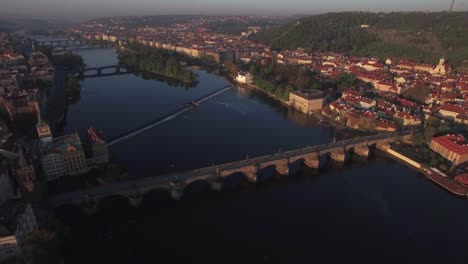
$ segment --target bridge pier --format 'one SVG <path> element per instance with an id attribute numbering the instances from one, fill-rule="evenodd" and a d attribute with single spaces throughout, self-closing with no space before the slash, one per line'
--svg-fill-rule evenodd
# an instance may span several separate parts
<path id="1" fill-rule="evenodd" d="M 362 157 L 368 158 L 370 155 L 371 151 L 369 147 L 367 146 L 358 146 L 354 148 L 354 153 Z"/>
<path id="2" fill-rule="evenodd" d="M 289 175 L 289 159 L 284 159 L 286 160 L 282 160 L 276 163 L 275 168 L 278 173 L 282 175 Z"/>
<path id="3" fill-rule="evenodd" d="M 85 215 L 90 216 L 95 214 L 97 210 L 97 205 L 86 205 L 81 207 L 83 212 L 84 212 Z"/>
<path id="4" fill-rule="evenodd" d="M 81 205 L 82 211 L 88 216 L 90 216 L 96 213 L 97 209 L 97 202 L 93 199 L 87 194 L 85 194 L 83 198 L 83 201 Z"/>
<path id="5" fill-rule="evenodd" d="M 319 169 L 321 164 L 320 159 L 320 157 L 318 153 L 312 153 L 314 154 L 309 154 L 305 156 L 304 163 L 307 166 L 311 168 L 318 169 Z"/>
<path id="6" fill-rule="evenodd" d="M 245 173 L 246 176 L 248 181 L 252 183 L 255 183 L 256 185 L 257 181 L 257 173 L 251 172 L 249 173 Z"/>
<path id="7" fill-rule="evenodd" d="M 284 165 L 278 166 L 276 166 L 276 170 L 279 174 L 287 176 L 288 174 L 289 176 L 289 164 L 285 166 Z"/>
<path id="8" fill-rule="evenodd" d="M 131 198 L 127 196 L 140 193 L 137 186 L 144 186 L 145 190 L 155 188 L 153 187 L 168 189 L 172 198 L 180 200 L 184 194 L 184 187 L 194 181 L 202 180 L 208 182 L 211 189 L 219 191 L 229 182 L 226 178 L 232 175 L 236 175 L 240 177 L 232 177 L 238 182 L 242 181 L 241 175 L 250 182 L 255 183 L 263 181 L 263 174 L 271 175 L 274 169 L 282 174 L 289 174 L 294 165 L 299 165 L 303 159 L 304 164 L 312 168 L 320 168 L 326 160 L 321 158 L 328 158 L 330 153 L 331 158 L 341 163 L 346 162 L 350 156 L 347 150 L 354 150 L 359 155 L 368 156 L 374 150 L 374 146 L 386 152 L 390 148 L 390 144 L 396 139 L 395 135 L 400 136 L 410 135 L 411 131 L 406 132 L 381 134 L 355 139 L 350 139 L 339 142 L 333 142 L 315 146 L 311 146 L 300 149 L 234 162 L 223 164 L 202 169 L 175 174 L 147 178 L 143 180 L 135 180 L 133 186 L 130 182 L 120 183 L 116 183 L 116 188 L 109 186 L 103 186 L 94 188 L 86 191 L 89 195 L 83 196 L 83 191 L 78 191 L 49 198 L 52 205 L 57 206 L 69 203 L 79 204 L 87 214 L 91 214 L 95 212 L 97 204 L 96 199 L 114 195 L 124 195 L 130 199 L 130 203 L 136 206 L 141 202 L 138 194 Z M 207 187 L 206 182 L 204 187 Z"/>
<path id="9" fill-rule="evenodd" d="M 130 205 L 131 205 L 135 208 L 138 208 L 141 204 L 143 200 L 143 199 L 142 195 L 132 195 L 128 197 Z"/>
<path id="10" fill-rule="evenodd" d="M 181 200 L 183 196 L 183 191 L 179 189 L 171 189 L 170 194 L 171 192 L 171 197 L 175 200 Z"/>
<path id="11" fill-rule="evenodd" d="M 171 197 L 175 200 L 181 200 L 183 196 L 183 191 L 184 189 L 181 183 L 179 182 L 171 182 L 170 185 L 170 191 Z"/>
<path id="12" fill-rule="evenodd" d="M 221 192 L 223 188 L 223 182 L 221 181 L 211 181 L 210 184 L 211 191 L 212 190 L 216 192 Z"/>
<path id="13" fill-rule="evenodd" d="M 331 158 L 334 160 L 338 162 L 345 163 L 347 159 L 346 154 L 347 154 L 345 150 L 341 150 L 343 151 L 335 151 L 331 152 Z"/>

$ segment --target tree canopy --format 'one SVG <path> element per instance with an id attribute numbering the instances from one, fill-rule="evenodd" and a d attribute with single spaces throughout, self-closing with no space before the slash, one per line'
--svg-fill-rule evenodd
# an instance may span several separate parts
<path id="1" fill-rule="evenodd" d="M 293 21 L 287 25 L 275 27 L 257 33 L 253 38 L 258 41 L 266 43 L 275 49 L 289 49 L 304 48 L 310 51 L 330 51 L 385 58 L 387 57 L 408 58 L 419 62 L 436 63 L 441 56 L 445 56 L 449 62 L 458 67 L 468 67 L 468 37 L 468 12 L 436 12 L 428 13 L 424 12 L 390 13 L 347 12 L 331 13 L 307 17 L 297 21 Z M 362 28 L 361 25 L 368 25 L 368 28 Z"/>
<path id="2" fill-rule="evenodd" d="M 425 85 L 417 85 L 414 87 L 412 87 L 405 91 L 404 90 L 403 96 L 411 99 L 416 101 L 420 103 L 425 103 L 426 99 L 428 98 L 431 91 L 430 87 Z"/>
<path id="3" fill-rule="evenodd" d="M 173 78 L 184 82 L 191 83 L 196 81 L 196 74 L 182 65 L 182 55 L 169 51 L 161 49 L 150 48 L 138 45 L 132 45 L 127 48 L 129 51 L 119 52 L 119 62 L 130 70 L 145 71 L 155 73 L 167 77 Z"/>

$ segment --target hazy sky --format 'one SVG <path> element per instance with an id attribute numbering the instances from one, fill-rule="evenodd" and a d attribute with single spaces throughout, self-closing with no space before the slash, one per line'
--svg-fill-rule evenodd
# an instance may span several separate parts
<path id="1" fill-rule="evenodd" d="M 0 0 L 0 16 L 14 16 L 47 17 L 80 19 L 98 17 L 122 15 L 178 14 L 206 14 L 219 15 L 232 14 L 265 14 L 270 15 L 313 14 L 334 11 L 358 10 L 367 11 L 439 11 L 448 10 L 451 0 Z M 456 0 L 456 10 L 468 10 L 468 0 Z"/>

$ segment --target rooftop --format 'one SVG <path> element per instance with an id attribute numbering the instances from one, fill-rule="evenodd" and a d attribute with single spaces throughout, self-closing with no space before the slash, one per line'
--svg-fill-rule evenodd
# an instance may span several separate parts
<path id="1" fill-rule="evenodd" d="M 76 133 L 64 136 L 55 139 L 52 143 L 44 145 L 43 150 L 43 154 L 48 155 L 46 154 L 50 154 L 57 153 L 55 154 L 64 153 L 78 151 L 83 151 L 82 143 L 80 138 L 77 133 Z"/>
<path id="2" fill-rule="evenodd" d="M 461 135 L 450 134 L 448 135 L 442 136 L 434 138 L 431 140 L 441 145 L 445 148 L 460 155 L 464 155 L 468 154 L 468 141 L 463 137 L 465 136 Z"/>
<path id="3" fill-rule="evenodd" d="M 301 90 L 303 91 L 294 91 L 290 93 L 293 94 L 297 96 L 301 97 L 305 99 L 310 99 L 308 100 L 323 98 L 323 93 L 319 91 L 305 90 Z"/>

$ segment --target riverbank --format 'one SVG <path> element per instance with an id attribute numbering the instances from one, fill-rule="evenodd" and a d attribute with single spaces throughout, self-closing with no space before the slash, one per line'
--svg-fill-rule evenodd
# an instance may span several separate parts
<path id="1" fill-rule="evenodd" d="M 282 104 L 283 106 L 290 107 L 289 102 L 287 102 L 266 91 L 261 89 L 257 86 L 253 84 L 242 84 L 235 81 L 235 77 L 229 74 L 225 75 L 224 74 L 225 79 L 234 85 L 241 88 L 248 89 L 254 89 Z"/>
<path id="2" fill-rule="evenodd" d="M 150 74 L 150 78 L 152 74 L 155 78 L 153 79 L 159 80 L 163 80 L 168 82 L 169 83 L 174 82 L 179 83 L 185 86 L 192 87 L 196 85 L 197 84 L 197 80 L 187 80 L 179 78 L 176 76 L 165 75 L 155 71 L 151 71 L 139 70 L 135 72 Z"/>
<path id="3" fill-rule="evenodd" d="M 468 188 L 467 188 L 456 183 L 451 180 L 432 170 L 424 167 L 422 164 L 390 148 L 386 152 L 387 155 L 397 161 L 425 175 L 427 179 L 428 179 L 454 195 L 463 198 L 468 197 Z"/>

